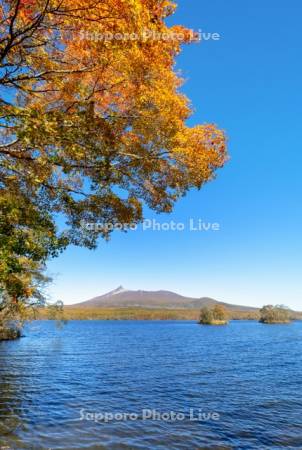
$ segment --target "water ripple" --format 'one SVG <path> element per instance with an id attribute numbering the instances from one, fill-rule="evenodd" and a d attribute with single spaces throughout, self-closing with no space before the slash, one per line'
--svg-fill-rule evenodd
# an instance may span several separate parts
<path id="1" fill-rule="evenodd" d="M 59 331 L 54 323 L 46 321 L 33 323 L 26 331 L 26 337 L 18 341 L 0 343 L 0 448 L 21 450 L 132 449 L 186 449 L 240 450 L 297 449 L 302 449 L 302 323 L 295 323 L 291 326 L 266 326 L 251 322 L 233 322 L 227 327 L 202 327 L 190 322 L 126 322 L 73 321 Z M 143 409 L 153 409 L 160 414 L 172 412 L 184 415 L 183 420 L 143 420 L 142 413 Z M 137 415 L 137 420 L 90 420 L 93 414 L 113 414 L 124 413 Z M 196 420 L 198 413 L 210 414 L 210 420 Z M 213 420 L 212 413 L 219 414 L 219 420 Z M 190 408 L 196 416 L 193 421 L 190 415 Z"/>

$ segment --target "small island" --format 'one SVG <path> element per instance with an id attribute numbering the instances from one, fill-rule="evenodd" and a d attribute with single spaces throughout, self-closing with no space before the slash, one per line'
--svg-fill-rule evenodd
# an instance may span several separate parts
<path id="1" fill-rule="evenodd" d="M 213 325 L 218 326 L 223 325 L 227 325 L 229 321 L 227 311 L 225 307 L 221 305 L 215 305 L 214 307 L 208 308 L 210 307 L 205 307 L 201 309 L 199 324 L 204 325 Z"/>
<path id="2" fill-rule="evenodd" d="M 17 339 L 21 337 L 21 332 L 19 329 L 12 327 L 3 327 L 0 323 L 0 341 L 4 341 L 13 340 Z"/>
<path id="3" fill-rule="evenodd" d="M 289 308 L 283 305 L 265 305 L 260 311 L 260 318 L 259 322 L 265 324 L 288 324 L 292 321 Z"/>

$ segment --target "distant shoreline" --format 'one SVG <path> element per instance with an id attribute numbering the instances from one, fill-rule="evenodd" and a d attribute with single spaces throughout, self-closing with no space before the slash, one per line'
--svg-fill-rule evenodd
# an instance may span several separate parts
<path id="1" fill-rule="evenodd" d="M 63 319 L 70 320 L 158 320 L 162 321 L 167 320 L 178 320 L 199 321 L 200 313 L 200 309 L 169 309 L 133 308 L 129 307 L 117 308 L 77 308 L 66 306 L 63 313 Z M 254 312 L 248 311 L 229 311 L 229 320 L 259 320 L 260 317 L 258 311 Z M 49 319 L 47 309 L 43 309 L 38 311 L 36 318 L 39 319 Z M 298 314 L 293 319 L 302 320 L 302 314 Z"/>
<path id="2" fill-rule="evenodd" d="M 64 309 L 63 316 L 67 320 L 178 320 L 199 321 L 200 313 L 200 309 L 178 309 L 146 308 L 133 308 L 129 307 L 113 308 L 78 308 L 66 306 Z M 252 312 L 242 312 L 232 311 L 230 314 L 230 320 L 259 320 L 259 315 Z M 38 311 L 36 319 L 48 319 L 48 312 L 46 308 Z"/>

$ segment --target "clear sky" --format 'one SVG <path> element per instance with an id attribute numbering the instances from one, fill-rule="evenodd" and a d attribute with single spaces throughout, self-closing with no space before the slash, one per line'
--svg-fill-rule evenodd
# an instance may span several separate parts
<path id="1" fill-rule="evenodd" d="M 92 251 L 71 247 L 60 257 L 49 263 L 49 273 L 55 278 L 50 290 L 53 299 L 62 299 L 66 304 L 85 300 L 115 288 L 121 284 L 126 288 L 152 290 L 167 289 L 193 297 L 210 296 L 220 300 L 239 304 L 260 306 L 266 303 L 283 303 L 302 311 L 302 246 L 301 233 L 302 211 L 301 207 L 302 195 L 301 168 L 302 159 L 301 126 L 302 113 L 301 0 L 273 0 L 246 2 L 239 0 L 178 0 L 179 8 L 172 21 L 208 33 L 219 33 L 221 38 L 183 47 L 183 53 L 178 60 L 178 65 L 186 79 L 184 91 L 190 98 L 196 110 L 190 124 L 213 122 L 228 133 L 230 161 L 217 175 L 217 179 L 199 191 L 192 191 L 178 203 L 173 214 L 159 217 L 147 211 L 147 217 L 163 222 L 172 220 L 185 223 L 186 231 L 134 231 L 127 234 L 115 232 L 109 244 L 101 241 L 98 250 Z M 220 231 L 189 231 L 189 218 L 200 219 L 206 223 L 219 223 Z"/>

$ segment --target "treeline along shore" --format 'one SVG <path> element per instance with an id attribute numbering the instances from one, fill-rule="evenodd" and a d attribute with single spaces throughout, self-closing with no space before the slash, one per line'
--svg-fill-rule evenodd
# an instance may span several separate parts
<path id="1" fill-rule="evenodd" d="M 200 309 L 172 309 L 127 307 L 115 308 L 79 308 L 66 306 L 64 309 L 63 314 L 64 319 L 69 320 L 187 320 L 198 321 L 200 317 Z M 229 311 L 228 316 L 230 320 L 260 320 L 260 310 L 242 311 Z M 49 313 L 47 308 L 44 308 L 37 311 L 36 318 L 39 319 L 49 319 Z M 291 312 L 291 320 L 302 320 L 302 313 L 295 312 Z"/>

